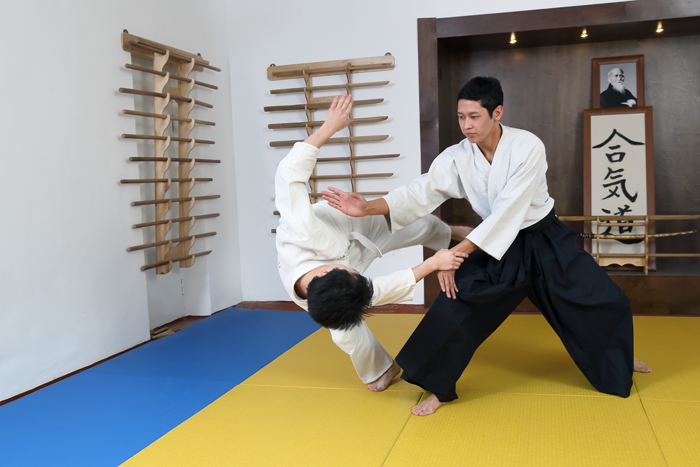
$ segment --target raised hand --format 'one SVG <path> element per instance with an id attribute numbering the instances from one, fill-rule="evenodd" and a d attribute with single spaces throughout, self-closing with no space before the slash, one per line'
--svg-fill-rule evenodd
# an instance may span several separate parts
<path id="1" fill-rule="evenodd" d="M 348 193 L 333 187 L 329 187 L 327 191 L 322 191 L 323 199 L 328 201 L 329 205 L 352 217 L 365 217 L 368 203 L 362 195 L 355 193 Z"/>
<path id="2" fill-rule="evenodd" d="M 305 142 L 319 148 L 330 138 L 337 132 L 348 126 L 353 121 L 349 118 L 353 103 L 351 95 L 344 94 L 341 96 L 336 96 L 333 100 L 326 116 L 326 119 L 321 127 L 307 138 Z"/>
<path id="3" fill-rule="evenodd" d="M 353 103 L 351 95 L 343 94 L 343 95 L 335 97 L 327 113 L 325 121 L 321 128 L 325 127 L 334 134 L 348 126 L 352 121 L 349 116 Z"/>

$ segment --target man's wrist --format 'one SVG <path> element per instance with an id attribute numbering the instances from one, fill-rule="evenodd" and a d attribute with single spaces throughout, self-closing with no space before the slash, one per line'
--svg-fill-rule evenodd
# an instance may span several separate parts
<path id="1" fill-rule="evenodd" d="M 375 200 L 369 201 L 365 209 L 365 215 L 384 215 L 389 213 L 388 205 L 384 199 L 380 198 Z"/>
<path id="2" fill-rule="evenodd" d="M 450 250 L 453 251 L 457 251 L 465 253 L 470 254 L 478 249 L 478 246 L 468 239 L 466 238 L 457 245 Z"/>

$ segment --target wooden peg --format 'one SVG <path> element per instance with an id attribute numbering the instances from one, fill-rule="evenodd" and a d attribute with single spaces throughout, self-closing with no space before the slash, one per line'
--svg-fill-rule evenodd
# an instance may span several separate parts
<path id="1" fill-rule="evenodd" d="M 170 242 L 176 243 L 184 240 L 189 237 L 180 237 L 174 239 L 162 241 L 163 242 L 154 242 L 146 244 L 131 247 L 127 248 L 127 251 L 135 251 L 144 249 L 151 248 Z M 213 236 L 217 234 L 217 232 L 207 232 L 209 233 L 197 234 L 190 237 L 197 238 L 201 238 L 206 237 Z"/>
<path id="2" fill-rule="evenodd" d="M 395 158 L 400 156 L 400 154 L 387 154 L 385 155 L 378 155 L 356 156 L 354 158 L 355 161 L 364 160 L 373 160 L 380 159 Z M 318 158 L 316 163 L 323 162 L 336 162 L 349 161 L 351 157 L 338 157 Z"/>
<path id="3" fill-rule="evenodd" d="M 303 128 L 308 126 L 313 127 L 320 127 L 325 121 L 310 121 L 308 122 L 295 122 L 275 124 L 269 124 L 267 128 L 271 129 Z M 381 117 L 376 117 L 354 118 L 350 125 L 365 124 L 372 123 L 376 123 L 387 120 L 389 118 L 386 116 L 379 116 Z"/>
<path id="4" fill-rule="evenodd" d="M 182 138 L 166 136 L 147 135 L 131 134 L 121 134 L 122 138 L 129 139 L 140 139 L 159 140 L 164 141 L 168 140 L 176 142 L 190 142 L 190 138 Z M 200 139 L 195 142 L 201 144 L 215 144 L 215 141 L 205 140 Z"/>
<path id="5" fill-rule="evenodd" d="M 181 218 L 162 220 L 155 221 L 138 224 L 133 225 L 133 228 L 141 228 L 145 227 L 156 226 L 166 224 L 170 227 L 173 223 L 177 223 L 191 220 L 192 218 L 197 219 L 201 219 L 217 217 L 221 215 L 218 213 L 211 214 L 194 216 L 185 218 Z"/>
<path id="6" fill-rule="evenodd" d="M 333 85 L 316 86 L 308 87 L 303 87 L 280 89 L 271 90 L 270 93 L 273 94 L 298 93 L 308 91 L 319 91 L 328 90 L 345 89 L 349 88 L 351 89 L 364 87 L 388 85 L 390 81 L 378 81 L 374 82 L 356 83 Z"/>
<path id="7" fill-rule="evenodd" d="M 204 196 L 191 197 L 179 198 L 172 198 L 156 200 L 152 200 L 136 201 L 131 203 L 132 206 L 141 206 L 161 204 L 165 203 L 169 201 L 174 202 L 180 202 L 187 201 L 193 199 L 196 201 L 214 199 L 218 199 L 222 197 L 219 195 L 208 195 Z"/>
<path id="8" fill-rule="evenodd" d="M 310 109 L 312 110 L 325 109 L 330 107 L 331 102 L 321 101 L 315 103 L 273 106 L 268 106 L 264 107 L 264 111 L 277 111 L 300 110 Z M 358 100 L 353 101 L 353 106 L 374 105 L 383 102 L 383 98 L 374 99 Z"/>
<path id="9" fill-rule="evenodd" d="M 374 178 L 388 178 L 394 175 L 391 173 L 386 173 L 364 174 L 360 174 L 350 173 L 352 174 L 332 175 L 321 175 L 311 176 L 310 179 L 317 180 L 335 180 L 348 179 L 353 180 L 357 179 Z"/>
<path id="10" fill-rule="evenodd" d="M 194 161 L 197 163 L 221 163 L 221 160 L 196 158 L 197 159 L 189 158 L 169 158 L 173 161 L 178 162 L 187 162 Z M 130 157 L 128 161 L 143 162 L 155 162 L 160 160 L 169 159 L 167 158 L 145 157 Z M 391 157 L 389 156 L 378 156 L 381 157 Z"/>
<path id="11" fill-rule="evenodd" d="M 123 109 L 122 112 L 123 114 L 130 115 L 148 117 L 162 119 L 166 118 L 166 116 L 161 114 L 157 114 L 148 112 L 132 111 L 134 110 Z M 215 126 L 217 123 L 213 122 L 198 119 L 196 120 L 188 118 L 183 118 L 172 116 L 171 117 L 172 120 L 180 122 L 192 122 L 195 124 L 200 125 Z"/>
<path id="12" fill-rule="evenodd" d="M 143 179 L 122 179 L 119 183 L 125 184 L 144 183 L 148 183 L 165 184 L 170 186 L 171 182 L 189 182 L 193 180 L 197 182 L 208 182 L 213 181 L 213 178 L 203 178 L 198 177 L 196 178 L 165 178 Z"/>
<path id="13" fill-rule="evenodd" d="M 331 138 L 324 144 L 337 144 L 341 143 L 358 142 L 381 141 L 387 139 L 389 135 L 378 135 L 374 136 L 368 136 L 346 137 L 341 137 Z M 298 142 L 302 142 L 304 140 L 288 140 L 286 141 L 274 141 L 269 143 L 271 147 L 285 147 L 292 146 Z"/>
<path id="14" fill-rule="evenodd" d="M 180 76 L 171 74 L 169 79 L 188 82 L 192 81 L 196 85 L 209 88 L 211 89 L 218 90 L 218 86 L 207 83 L 189 78 L 185 78 Z M 125 66 L 128 69 L 157 75 L 164 76 L 166 72 L 160 71 L 160 72 L 153 69 L 146 68 L 126 63 Z"/>

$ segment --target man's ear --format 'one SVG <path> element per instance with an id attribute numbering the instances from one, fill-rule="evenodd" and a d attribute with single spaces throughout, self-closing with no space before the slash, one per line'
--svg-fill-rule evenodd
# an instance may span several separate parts
<path id="1" fill-rule="evenodd" d="M 503 114 L 503 107 L 504 106 L 500 105 L 493 110 L 493 117 L 496 122 L 498 122 L 501 118 Z"/>

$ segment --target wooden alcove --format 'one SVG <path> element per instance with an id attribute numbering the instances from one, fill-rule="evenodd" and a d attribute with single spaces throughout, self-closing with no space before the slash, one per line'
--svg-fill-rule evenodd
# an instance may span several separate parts
<path id="1" fill-rule="evenodd" d="M 700 213 L 700 50 L 700 0 L 639 0 L 629 2 L 463 17 L 418 19 L 421 153 L 422 172 L 426 172 L 438 153 L 463 138 L 457 124 L 455 95 L 470 77 L 481 75 L 496 76 L 501 82 L 505 95 L 503 124 L 531 131 L 542 139 L 547 149 L 549 190 L 559 215 L 579 215 L 583 213 L 583 109 L 592 108 L 591 60 L 595 58 L 645 54 L 645 104 L 654 107 L 656 214 L 696 214 Z M 647 275 L 634 271 L 610 271 L 611 278 L 630 296 L 634 313 L 700 315 L 700 263 L 697 258 L 659 258 L 656 271 Z M 465 200 L 450 200 L 439 208 L 438 215 L 448 223 L 474 225 L 481 221 Z M 657 241 L 657 252 L 680 253 L 700 252 L 700 234 Z M 698 221 L 675 221 L 656 225 L 657 232 L 698 229 Z M 425 288 L 426 305 L 431 305 L 440 290 L 436 278 L 430 276 Z M 532 304 L 526 299 L 518 310 L 534 311 Z M 581 232 L 584 225 L 572 223 L 574 229 Z M 665 31 L 655 33 L 660 20 Z M 517 42 L 511 45 L 509 41 L 514 31 Z M 584 27 L 589 37 L 580 38 Z"/>

